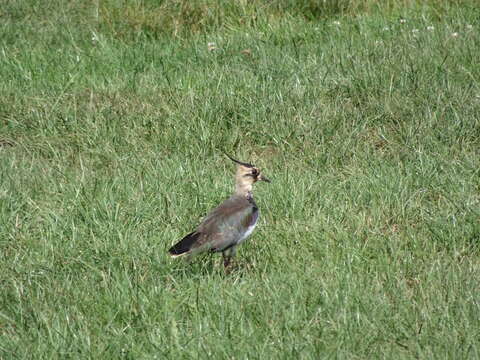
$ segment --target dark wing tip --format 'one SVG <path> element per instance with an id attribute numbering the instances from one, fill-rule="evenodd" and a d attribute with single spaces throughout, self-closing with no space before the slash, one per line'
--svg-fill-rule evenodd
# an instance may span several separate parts
<path id="1" fill-rule="evenodd" d="M 178 256 L 189 252 L 190 251 L 197 240 L 200 234 L 200 233 L 196 232 L 192 232 L 186 236 L 176 244 L 169 249 L 168 252 L 169 252 L 171 256 Z"/>

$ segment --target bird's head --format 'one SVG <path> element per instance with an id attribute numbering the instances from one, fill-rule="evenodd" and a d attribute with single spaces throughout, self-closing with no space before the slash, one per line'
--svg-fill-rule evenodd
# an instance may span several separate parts
<path id="1" fill-rule="evenodd" d="M 258 168 L 252 164 L 247 163 L 239 161 L 233 158 L 227 154 L 226 154 L 233 162 L 237 163 L 236 182 L 236 192 L 240 194 L 245 194 L 249 193 L 252 189 L 253 184 L 258 181 L 262 181 L 270 183 L 270 180 L 264 176 Z"/>

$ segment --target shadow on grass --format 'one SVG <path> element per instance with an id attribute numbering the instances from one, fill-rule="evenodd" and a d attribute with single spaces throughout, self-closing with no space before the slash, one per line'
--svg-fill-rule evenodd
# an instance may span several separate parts
<path id="1" fill-rule="evenodd" d="M 222 257 L 217 254 L 205 254 L 196 257 L 190 260 L 176 259 L 170 271 L 170 275 L 174 277 L 178 280 L 186 279 L 214 277 L 224 279 L 238 279 L 243 277 L 246 275 L 256 271 L 255 265 L 245 259 L 238 257 L 234 258 L 230 267 L 225 269 Z"/>

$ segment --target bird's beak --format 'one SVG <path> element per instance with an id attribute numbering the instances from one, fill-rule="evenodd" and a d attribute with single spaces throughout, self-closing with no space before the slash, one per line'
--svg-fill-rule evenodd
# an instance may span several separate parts
<path id="1" fill-rule="evenodd" d="M 260 174 L 258 178 L 259 181 L 263 181 L 269 183 L 271 183 L 271 181 L 267 178 L 261 174 Z"/>

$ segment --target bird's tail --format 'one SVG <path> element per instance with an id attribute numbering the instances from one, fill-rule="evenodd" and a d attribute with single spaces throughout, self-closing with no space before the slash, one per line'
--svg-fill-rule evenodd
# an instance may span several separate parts
<path id="1" fill-rule="evenodd" d="M 196 232 L 192 232 L 186 236 L 176 244 L 169 249 L 169 252 L 172 257 L 177 257 L 179 256 L 188 254 L 197 240 L 200 234 L 200 233 Z"/>

